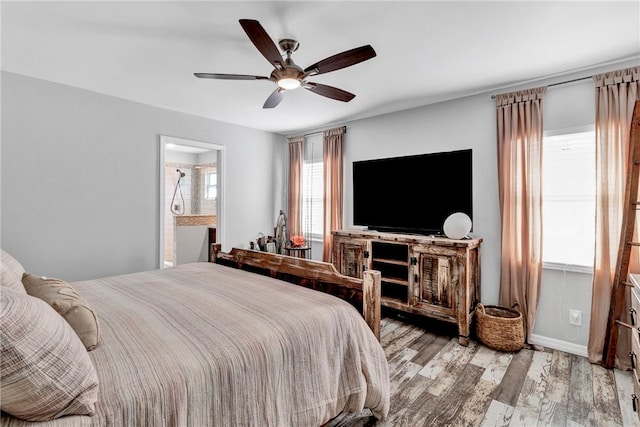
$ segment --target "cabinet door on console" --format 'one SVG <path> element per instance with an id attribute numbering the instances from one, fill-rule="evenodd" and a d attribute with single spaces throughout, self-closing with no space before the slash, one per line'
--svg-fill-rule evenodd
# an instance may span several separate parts
<path id="1" fill-rule="evenodd" d="M 465 285 L 459 282 L 464 275 L 464 264 L 457 251 L 453 249 L 429 245 L 414 245 L 412 253 L 414 273 L 413 277 L 411 305 L 437 311 L 442 315 L 455 317 L 456 313 L 458 288 Z"/>
<path id="2" fill-rule="evenodd" d="M 333 236 L 333 263 L 340 273 L 344 275 L 357 278 L 362 279 L 364 270 L 370 269 L 370 259 L 371 246 L 370 241 L 362 239 L 355 239 L 350 237 L 344 238 L 341 236 Z"/>

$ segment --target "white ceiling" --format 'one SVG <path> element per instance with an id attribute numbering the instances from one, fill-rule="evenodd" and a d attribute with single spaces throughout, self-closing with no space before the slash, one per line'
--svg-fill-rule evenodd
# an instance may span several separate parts
<path id="1" fill-rule="evenodd" d="M 625 59 L 640 58 L 640 1 L 569 1 L 407 1 L 345 1 L 295 2 L 273 1 L 122 2 L 92 1 L 2 2 L 2 69 L 169 109 L 259 129 L 286 134 L 502 88 L 518 83 Z M 351 67 L 314 77 L 313 81 L 334 86 L 357 94 L 351 102 L 343 103 L 300 89 L 287 92 L 284 100 L 274 110 L 262 109 L 263 103 L 276 87 L 271 81 L 238 81 L 197 79 L 193 72 L 231 73 L 269 76 L 272 68 L 247 37 L 237 20 L 245 18 L 258 20 L 275 42 L 284 37 L 296 38 L 301 46 L 292 58 L 302 68 L 334 54 L 369 43 L 377 51 L 377 57 Z"/>

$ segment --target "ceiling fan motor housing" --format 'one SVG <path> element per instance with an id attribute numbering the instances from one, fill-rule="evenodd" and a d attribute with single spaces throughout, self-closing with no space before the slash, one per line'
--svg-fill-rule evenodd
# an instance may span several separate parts
<path id="1" fill-rule="evenodd" d="M 293 63 L 289 64 L 286 63 L 284 69 L 275 68 L 271 74 L 271 78 L 276 82 L 282 79 L 295 79 L 299 81 L 302 81 L 305 75 L 303 71 L 300 67 Z"/>

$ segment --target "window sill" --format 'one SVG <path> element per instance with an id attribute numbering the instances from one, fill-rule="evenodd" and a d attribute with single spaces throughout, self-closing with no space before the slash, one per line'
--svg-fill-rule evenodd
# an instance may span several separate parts
<path id="1" fill-rule="evenodd" d="M 593 275 L 593 266 L 580 265 L 559 263 L 549 262 L 543 262 L 542 268 L 548 270 L 555 270 L 569 272 L 573 272 L 587 274 Z"/>

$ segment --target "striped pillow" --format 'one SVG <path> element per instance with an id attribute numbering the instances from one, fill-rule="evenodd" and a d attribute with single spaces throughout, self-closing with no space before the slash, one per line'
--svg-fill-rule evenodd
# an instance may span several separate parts
<path id="1" fill-rule="evenodd" d="M 21 280 L 25 270 L 19 262 L 4 250 L 1 250 L 0 263 L 0 288 L 5 289 L 10 289 L 23 294 L 27 294 L 22 284 Z"/>
<path id="2" fill-rule="evenodd" d="M 85 415 L 94 415 L 98 392 L 98 377 L 94 366 L 84 346 L 69 324 L 51 307 L 40 299 L 3 288 L 0 297 L 0 382 L 2 386 L 2 398 L 0 404 L 0 409 L 16 417 L 31 421 L 45 421 L 72 414 Z"/>

